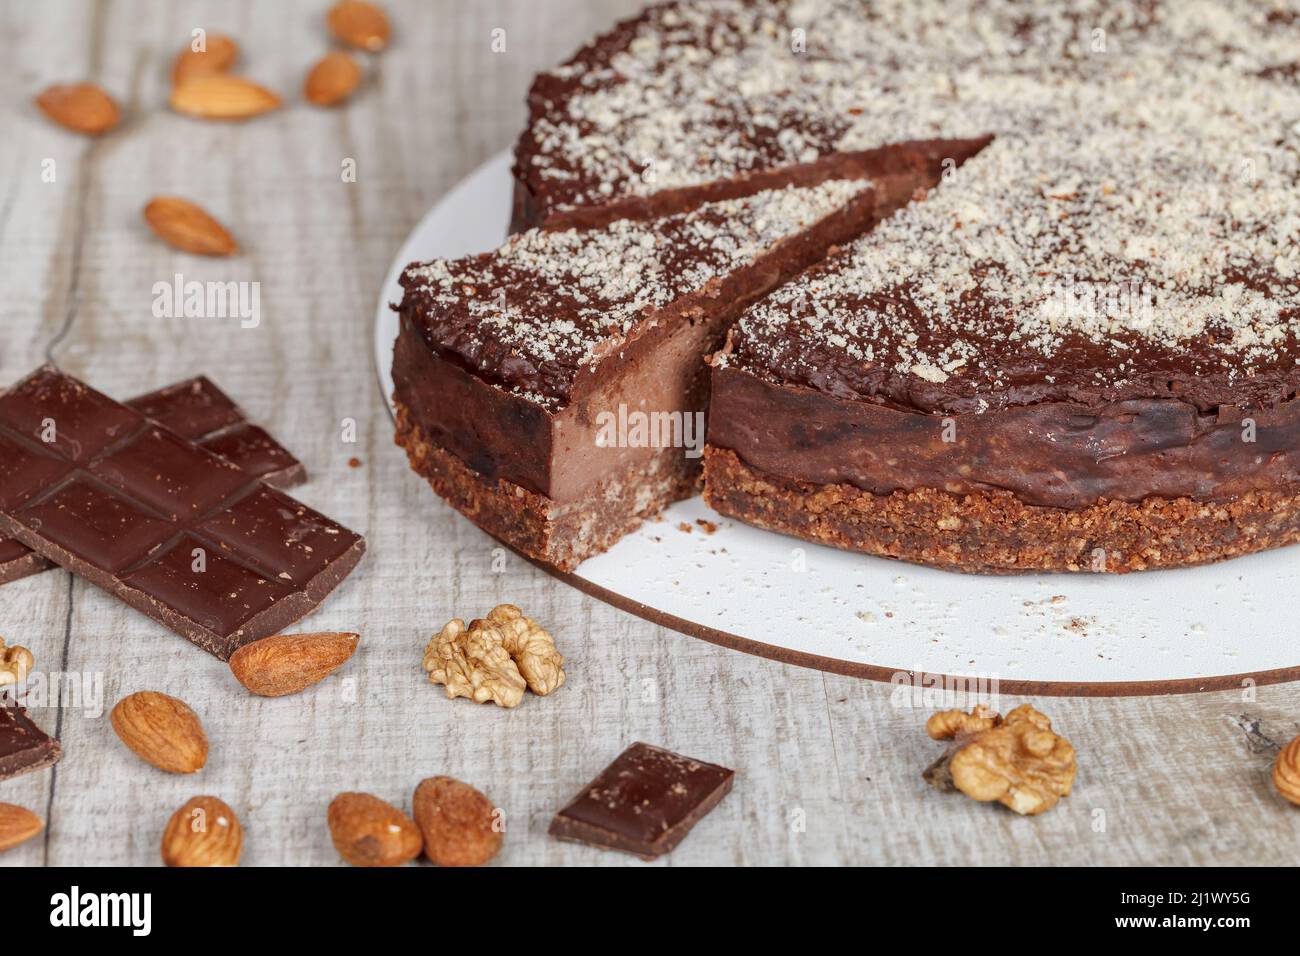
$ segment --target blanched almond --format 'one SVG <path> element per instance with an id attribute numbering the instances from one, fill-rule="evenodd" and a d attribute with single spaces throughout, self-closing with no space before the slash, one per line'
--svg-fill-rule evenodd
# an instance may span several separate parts
<path id="1" fill-rule="evenodd" d="M 229 120 L 246 119 L 279 108 L 281 101 L 277 95 L 261 86 L 243 78 L 225 73 L 212 73 L 190 77 L 174 88 L 169 101 L 175 111 L 200 118 Z"/>
<path id="2" fill-rule="evenodd" d="M 178 197 L 163 196 L 152 199 L 146 206 L 144 212 L 145 219 L 157 234 L 170 244 L 185 251 L 212 256 L 230 256 L 238 250 L 237 243 L 224 227 L 199 206 Z"/>
<path id="3" fill-rule="evenodd" d="M 111 96 L 97 86 L 87 83 L 66 85 L 54 85 L 41 92 L 36 99 L 37 106 L 51 119 L 68 129 L 91 135 L 102 134 L 117 125 L 120 116 L 118 106 Z"/>

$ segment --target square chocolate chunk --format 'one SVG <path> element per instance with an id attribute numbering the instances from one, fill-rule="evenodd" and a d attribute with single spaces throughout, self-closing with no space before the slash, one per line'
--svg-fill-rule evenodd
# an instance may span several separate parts
<path id="1" fill-rule="evenodd" d="M 135 505 L 78 476 L 38 502 L 13 511 L 14 519 L 37 533 L 52 545 L 80 555 L 86 562 L 109 573 L 118 572 L 135 563 L 166 541 L 173 533 L 171 524 L 148 514 Z"/>
<path id="2" fill-rule="evenodd" d="M 70 468 L 63 459 L 50 455 L 40 454 L 0 434 L 0 507 L 15 506 L 34 496 L 63 477 Z"/>
<path id="3" fill-rule="evenodd" d="M 304 466 L 269 434 L 260 427 L 245 422 L 231 427 L 198 442 L 205 449 L 236 464 L 248 473 L 260 478 L 273 487 L 290 488 L 307 480 Z"/>
<path id="4" fill-rule="evenodd" d="M 730 791 L 734 778 L 733 770 L 691 759 L 641 742 L 632 744 L 555 817 L 548 832 L 556 838 L 637 854 L 648 861 L 674 849 L 688 833 Z"/>
<path id="5" fill-rule="evenodd" d="M 130 409 L 97 392 L 85 388 L 73 379 L 42 369 L 5 393 L 0 406 L 0 423 L 33 445 L 70 462 L 87 462 L 138 428 L 139 416 Z M 29 460 L 25 454 L 19 460 Z"/>
<path id="6" fill-rule="evenodd" d="M 200 376 L 171 385 L 159 390 L 133 399 L 125 403 L 151 420 L 179 435 L 197 441 L 203 437 L 242 423 L 247 420 L 239 406 L 206 377 Z"/>
<path id="7" fill-rule="evenodd" d="M 0 781 L 52 765 L 60 759 L 62 754 L 58 741 L 48 735 L 33 723 L 25 708 L 16 703 L 8 694 L 0 695 Z"/>

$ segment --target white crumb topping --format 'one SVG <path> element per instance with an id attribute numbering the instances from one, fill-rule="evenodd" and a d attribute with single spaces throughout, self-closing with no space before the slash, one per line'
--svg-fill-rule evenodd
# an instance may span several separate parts
<path id="1" fill-rule="evenodd" d="M 934 382 L 979 371 L 989 351 L 985 333 L 990 319 L 1020 347 L 1050 356 L 1078 336 L 1115 349 L 1119 376 L 1136 340 L 1167 347 L 1207 338 L 1225 365 L 1244 375 L 1300 332 L 1300 11 L 1295 0 L 1166 0 L 1149 4 L 991 0 L 756 0 L 674 4 L 643 22 L 635 39 L 604 66 L 571 66 L 560 72 L 580 87 L 533 126 L 535 168 L 547 183 L 570 188 L 575 206 L 724 179 L 749 170 L 807 162 L 830 153 L 919 139 L 994 135 L 994 144 L 859 243 L 841 267 L 788 286 L 746 316 L 740 334 L 797 321 L 807 342 Z M 939 325 L 955 339 L 934 355 L 926 331 Z"/>
<path id="2" fill-rule="evenodd" d="M 513 236 L 495 254 L 458 260 L 437 260 L 409 267 L 404 276 L 409 287 L 426 290 L 432 301 L 429 321 L 439 323 L 465 309 L 468 321 L 455 328 L 457 350 L 472 360 L 490 346 L 536 368 L 554 368 L 562 378 L 616 350 L 646 316 L 682 297 L 703 290 L 765 254 L 782 241 L 809 228 L 871 189 L 870 181 L 833 180 L 815 187 L 769 190 L 747 198 L 705 204 L 694 211 L 649 222 L 620 220 L 598 230 L 530 231 Z M 519 392 L 548 408 L 562 404 L 556 397 Z"/>

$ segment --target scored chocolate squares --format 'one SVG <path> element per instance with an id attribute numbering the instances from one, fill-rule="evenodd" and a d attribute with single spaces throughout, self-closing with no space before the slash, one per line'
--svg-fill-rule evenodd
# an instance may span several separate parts
<path id="1" fill-rule="evenodd" d="M 637 741 L 624 751 L 555 817 L 548 832 L 555 838 L 637 854 L 644 859 L 653 859 L 674 849 L 698 822 L 714 808 L 731 789 L 734 779 L 733 770 L 693 759 Z"/>
<path id="2" fill-rule="evenodd" d="M 355 567 L 364 552 L 365 540 L 216 454 L 156 424 L 136 409 L 115 401 L 48 365 L 0 396 L 0 531 L 98 586 L 223 660 L 240 646 L 283 629 L 315 608 Z"/>
<path id="3" fill-rule="evenodd" d="M 307 480 L 306 468 L 293 455 L 263 429 L 251 423 L 241 408 L 205 376 L 198 376 L 133 399 L 126 403 L 156 423 L 235 464 L 248 473 L 277 488 L 286 489 L 302 484 Z"/>
<path id="4" fill-rule="evenodd" d="M 198 376 L 130 400 L 126 404 L 173 432 L 232 462 L 247 472 L 277 488 L 286 489 L 302 484 L 307 478 L 305 468 L 293 455 L 263 429 L 250 423 L 242 409 L 205 376 Z M 45 571 L 55 565 L 14 539 L 0 536 L 0 585 Z"/>

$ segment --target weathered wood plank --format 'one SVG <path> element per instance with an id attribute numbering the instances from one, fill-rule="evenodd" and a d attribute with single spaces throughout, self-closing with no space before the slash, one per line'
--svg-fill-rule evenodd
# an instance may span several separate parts
<path id="1" fill-rule="evenodd" d="M 0 797 L 49 815 L 48 835 L 0 857 L 5 865 L 155 863 L 166 816 L 194 793 L 220 794 L 244 820 L 249 864 L 336 863 L 323 818 L 328 799 L 343 789 L 364 789 L 406 805 L 419 778 L 446 772 L 481 787 L 508 812 L 505 863 L 630 862 L 626 858 L 553 842 L 544 834 L 551 814 L 627 743 L 640 738 L 736 768 L 737 789 L 664 864 L 715 863 L 1295 863 L 1300 845 L 1300 815 L 1270 791 L 1267 753 L 1254 753 L 1230 716 L 1254 713 L 1279 737 L 1300 732 L 1300 684 L 1261 688 L 1254 702 L 1234 693 L 1151 699 L 1039 701 L 1081 753 L 1076 794 L 1047 816 L 1031 820 L 928 790 L 919 775 L 939 748 L 922 733 L 926 712 L 891 705 L 890 688 L 753 659 L 662 629 L 584 597 L 511 555 L 494 571 L 494 544 L 440 503 L 405 467 L 374 381 L 369 342 L 374 301 L 391 257 L 417 219 L 452 184 L 515 137 L 530 76 L 638 4 L 582 2 L 389 3 L 398 34 L 353 104 L 335 112 L 306 107 L 298 92 L 305 69 L 329 46 L 322 20 L 327 3 L 232 4 L 62 1 L 0 8 L 0 87 L 8 104 L 0 150 L 0 280 L 5 299 L 0 375 L 9 382 L 52 354 L 69 369 L 122 396 L 205 370 L 303 457 L 314 478 L 301 497 L 369 536 L 366 563 L 304 627 L 361 630 L 363 647 L 341 675 L 298 697 L 268 701 L 246 697 L 220 663 L 60 571 L 0 590 L 0 634 L 33 648 L 40 667 L 104 676 L 105 713 L 41 712 L 37 720 L 61 733 L 67 756 L 56 770 L 0 784 Z M 449 700 L 422 679 L 423 643 L 448 617 L 479 615 L 501 601 L 514 601 L 552 628 L 570 662 L 567 686 L 510 712 Z M 286 109 L 246 124 L 203 124 L 165 111 L 169 59 L 195 26 L 233 33 L 244 47 L 243 72 L 286 94 Z M 105 712 L 123 694 L 150 687 L 181 696 L 203 716 L 213 744 L 210 763 L 196 778 L 171 778 L 140 763 L 115 740 Z M 197 200 L 229 225 L 245 248 L 237 259 L 212 261 L 173 252 L 149 235 L 139 214 L 149 196 L 171 191 Z M 129 109 L 124 129 L 93 144 L 51 127 L 28 104 L 44 83 L 85 77 L 105 84 Z M 260 282 L 262 324 L 249 330 L 228 319 L 154 318 L 152 285 L 179 272 L 191 279 Z M 491 29 L 506 29 L 506 53 L 490 52 Z M 55 158 L 57 182 L 41 183 L 40 161 Z M 356 160 L 357 182 L 341 181 L 341 162 Z M 357 422 L 357 443 L 342 442 L 342 422 Z"/>

